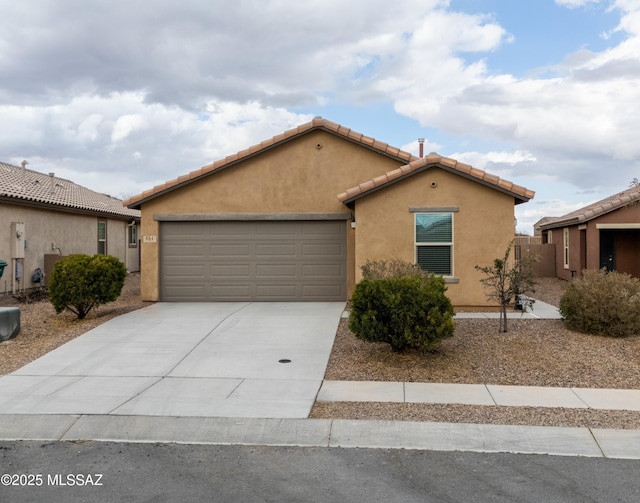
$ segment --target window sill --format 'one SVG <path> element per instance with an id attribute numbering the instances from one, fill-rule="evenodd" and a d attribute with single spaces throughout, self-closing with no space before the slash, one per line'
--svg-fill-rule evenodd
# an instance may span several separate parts
<path id="1" fill-rule="evenodd" d="M 457 284 L 460 282 L 459 278 L 453 277 L 448 277 L 444 276 L 445 284 Z"/>

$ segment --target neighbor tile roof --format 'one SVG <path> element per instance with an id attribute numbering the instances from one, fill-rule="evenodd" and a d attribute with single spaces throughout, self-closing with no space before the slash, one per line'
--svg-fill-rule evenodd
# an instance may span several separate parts
<path id="1" fill-rule="evenodd" d="M 554 218 L 540 226 L 544 230 L 555 228 L 563 226 L 579 224 L 623 207 L 630 204 L 640 201 L 640 187 L 635 186 L 584 207 L 559 217 Z"/>
<path id="2" fill-rule="evenodd" d="M 148 200 L 207 175 L 231 166 L 250 157 L 314 130 L 324 130 L 345 138 L 403 162 L 410 162 L 419 158 L 414 155 L 382 142 L 320 117 L 316 117 L 312 121 L 291 129 L 253 146 L 220 160 L 148 190 L 127 200 L 124 204 L 130 207 L 139 208 L 141 204 Z"/>
<path id="3" fill-rule="evenodd" d="M 98 193 L 65 179 L 54 177 L 28 169 L 0 162 L 0 199 L 38 205 L 44 205 L 61 208 L 65 208 L 75 211 L 131 218 L 140 218 L 140 212 L 125 207 L 120 200 L 105 194 Z"/>
<path id="4" fill-rule="evenodd" d="M 437 154 L 432 153 L 423 158 L 417 158 L 408 164 L 353 187 L 338 195 L 340 201 L 347 204 L 391 184 L 417 173 L 433 167 L 437 167 L 460 175 L 511 195 L 516 199 L 516 204 L 523 203 L 534 197 L 535 192 L 471 166 Z"/>

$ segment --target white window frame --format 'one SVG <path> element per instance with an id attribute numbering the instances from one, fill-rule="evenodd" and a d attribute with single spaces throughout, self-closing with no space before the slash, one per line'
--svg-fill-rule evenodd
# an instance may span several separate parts
<path id="1" fill-rule="evenodd" d="M 137 248 L 138 244 L 138 231 L 137 224 L 135 224 L 127 226 L 127 235 L 128 247 L 131 248 Z"/>
<path id="2" fill-rule="evenodd" d="M 563 230 L 563 265 L 564 269 L 569 269 L 570 265 L 569 264 L 569 250 L 570 252 L 569 243 L 569 227 L 565 227 Z"/>
<path id="3" fill-rule="evenodd" d="M 444 274 L 434 273 L 446 278 L 450 278 L 454 277 L 454 244 L 455 240 L 454 229 L 454 212 L 448 211 L 424 211 L 420 212 L 415 212 L 413 221 L 414 243 L 414 262 L 418 264 L 418 247 L 443 246 L 449 246 L 450 252 L 450 269 L 449 274 Z M 451 222 L 451 242 L 440 242 L 426 243 L 417 241 L 417 220 L 420 215 L 432 215 L 430 214 L 449 215 Z"/>
<path id="4" fill-rule="evenodd" d="M 97 253 L 107 255 L 107 224 L 106 220 L 98 220 L 97 237 Z M 105 227 L 104 228 L 104 238 L 100 238 L 101 232 L 101 226 Z M 104 250 L 101 252 L 101 243 L 103 243 Z"/>

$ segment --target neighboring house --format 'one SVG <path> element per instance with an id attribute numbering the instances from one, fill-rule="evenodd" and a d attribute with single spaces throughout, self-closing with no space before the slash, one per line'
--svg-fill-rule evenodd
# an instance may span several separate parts
<path id="1" fill-rule="evenodd" d="M 415 263 L 445 277 L 450 298 L 456 306 L 476 306 L 488 304 L 475 265 L 484 265 L 501 256 L 514 233 L 514 205 L 528 201 L 534 193 L 473 167 L 431 153 L 423 159 L 318 117 L 310 122 L 125 201 L 125 205 L 142 211 L 142 295 L 144 300 L 183 301 L 234 301 L 267 300 L 343 301 L 349 298 L 367 260 L 401 259 Z"/>
<path id="2" fill-rule="evenodd" d="M 551 219 L 541 225 L 543 242 L 555 244 L 556 276 L 569 280 L 585 269 L 596 269 L 605 268 L 610 271 L 617 270 L 640 278 L 640 187 L 633 187 L 563 216 Z"/>
<path id="3" fill-rule="evenodd" d="M 126 208 L 119 199 L 92 191 L 67 180 L 26 169 L 26 162 L 20 167 L 0 162 L 0 233 L 3 237 L 0 241 L 0 259 L 9 264 L 0 281 L 0 293 L 25 289 L 41 285 L 32 279 L 37 268 L 48 274 L 57 256 L 80 253 L 92 255 L 98 253 L 113 255 L 125 263 L 129 271 L 139 271 L 139 232 L 140 212 Z"/>
<path id="4" fill-rule="evenodd" d="M 542 236 L 542 229 L 541 229 L 543 225 L 555 219 L 553 218 L 555 217 L 548 217 L 548 216 L 542 218 L 535 223 L 534 224 L 534 236 Z"/>

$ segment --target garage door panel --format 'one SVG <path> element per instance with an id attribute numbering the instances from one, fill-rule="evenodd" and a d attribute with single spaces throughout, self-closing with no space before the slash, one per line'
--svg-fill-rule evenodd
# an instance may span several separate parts
<path id="1" fill-rule="evenodd" d="M 307 265 L 302 265 L 304 277 L 309 278 L 319 278 L 317 277 L 326 278 L 339 278 L 343 277 L 345 272 L 343 266 L 339 264 L 311 264 Z"/>
<path id="2" fill-rule="evenodd" d="M 325 256 L 340 257 L 343 253 L 342 246 L 338 243 L 327 244 L 325 243 L 311 243 L 307 244 L 302 244 L 302 256 L 305 257 Z"/>
<path id="3" fill-rule="evenodd" d="M 294 265 L 277 265 L 271 264 L 267 265 L 263 264 L 258 264 L 256 268 L 256 276 L 257 280 L 272 277 L 280 277 L 291 278 L 295 279 L 297 275 L 297 267 Z"/>
<path id="4" fill-rule="evenodd" d="M 258 243 L 256 246 L 256 256 L 258 259 L 262 257 L 296 257 L 296 247 L 295 243 L 285 244 L 265 244 Z"/>
<path id="5" fill-rule="evenodd" d="M 346 225 L 344 221 L 214 221 L 210 222 L 162 222 L 160 234 L 160 281 L 161 299 L 167 301 L 250 301 L 259 300 L 282 301 L 310 300 L 317 301 L 337 301 L 346 299 Z"/>
<path id="6" fill-rule="evenodd" d="M 276 221 L 271 222 L 254 222 L 255 230 L 255 235 L 258 239 L 263 238 L 271 240 L 275 238 L 291 238 L 299 232 L 298 222 Z"/>
<path id="7" fill-rule="evenodd" d="M 256 296 L 263 300 L 286 300 L 295 298 L 296 294 L 296 289 L 295 285 L 285 284 L 287 285 L 279 284 L 267 284 L 263 285 L 256 285 Z"/>
<path id="8" fill-rule="evenodd" d="M 252 229 L 247 226 L 225 225 L 210 225 L 213 224 L 226 224 L 229 222 L 204 222 L 205 230 L 201 235 L 209 238 L 214 236 L 218 239 L 225 239 L 230 242 L 236 241 L 239 238 L 250 238 L 253 234 Z"/>
<path id="9" fill-rule="evenodd" d="M 193 257 L 202 257 L 204 252 L 205 248 L 204 244 L 195 244 L 175 244 L 167 245 L 167 250 L 172 256 Z"/>
<path id="10" fill-rule="evenodd" d="M 251 285 L 247 284 L 241 285 L 220 284 L 210 285 L 208 292 L 208 297 L 204 300 L 223 301 L 231 300 L 234 301 L 250 301 L 252 296 Z"/>
<path id="11" fill-rule="evenodd" d="M 212 257 L 222 257 L 226 256 L 231 257 L 239 257 L 237 256 L 250 257 L 251 255 L 251 246 L 248 244 L 216 244 L 210 246 L 209 252 Z"/>
<path id="12" fill-rule="evenodd" d="M 171 276 L 175 276 L 187 278 L 191 277 L 196 278 L 202 278 L 205 274 L 205 264 L 184 264 L 182 265 L 174 265 L 167 267 L 167 274 Z"/>
<path id="13" fill-rule="evenodd" d="M 217 266 L 215 265 L 210 267 L 210 273 L 212 278 L 235 277 L 248 278 L 250 274 L 251 267 L 247 264 L 243 264 L 239 265 L 224 265 Z"/>
<path id="14" fill-rule="evenodd" d="M 171 286 L 168 286 L 166 290 L 166 295 L 170 297 L 183 299 L 185 301 L 197 301 L 203 297 L 205 293 L 205 287 L 201 285 L 175 285 Z"/>

